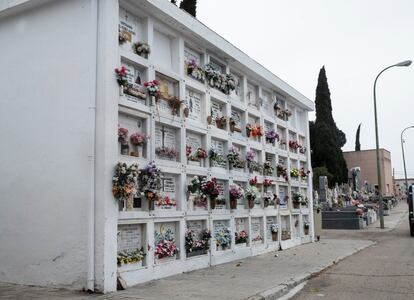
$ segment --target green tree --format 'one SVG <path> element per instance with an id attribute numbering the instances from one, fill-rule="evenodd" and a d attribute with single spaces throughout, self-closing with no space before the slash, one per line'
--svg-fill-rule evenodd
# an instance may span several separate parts
<path id="1" fill-rule="evenodd" d="M 355 151 L 361 151 L 360 137 L 360 133 L 361 123 L 360 123 L 357 129 L 356 136 L 355 147 Z"/>
<path id="2" fill-rule="evenodd" d="M 332 115 L 332 107 L 329 88 L 326 75 L 325 69 L 323 66 L 319 73 L 315 102 L 316 112 L 316 118 L 314 122 L 310 122 L 310 137 L 312 164 L 312 168 L 325 167 L 331 176 L 329 183 L 330 186 L 334 186 L 335 183 L 345 183 L 348 179 L 348 172 L 341 148 L 346 142 L 346 137 L 344 133 L 338 129 Z"/>
<path id="3" fill-rule="evenodd" d="M 186 11 L 194 17 L 196 17 L 196 11 L 197 1 L 195 0 L 182 0 L 182 2 L 180 4 L 180 8 Z"/>

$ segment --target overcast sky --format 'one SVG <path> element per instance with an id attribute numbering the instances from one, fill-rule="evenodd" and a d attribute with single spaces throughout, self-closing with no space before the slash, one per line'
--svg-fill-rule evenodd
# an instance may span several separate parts
<path id="1" fill-rule="evenodd" d="M 375 148 L 375 140 L 373 106 L 373 85 L 376 75 L 384 68 L 392 64 L 408 59 L 414 60 L 414 0 L 346 0 L 291 0 L 287 1 L 275 0 L 198 0 L 197 15 L 198 19 L 284 80 L 310 99 L 314 101 L 318 74 L 321 67 L 325 65 L 331 96 L 334 118 L 339 128 L 346 133 L 347 143 L 343 150 L 354 150 L 356 128 L 362 121 L 361 138 L 361 150 Z M 403 177 L 403 169 L 400 139 L 400 134 L 403 128 L 414 124 L 414 65 L 410 67 L 393 68 L 382 74 L 377 84 L 377 94 L 380 140 L 380 147 L 391 151 L 393 165 L 397 177 Z M 414 128 L 404 134 L 406 141 L 407 175 L 414 178 Z"/>

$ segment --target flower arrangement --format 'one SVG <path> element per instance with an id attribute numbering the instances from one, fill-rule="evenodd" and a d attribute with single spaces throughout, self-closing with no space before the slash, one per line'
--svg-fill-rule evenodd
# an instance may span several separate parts
<path id="1" fill-rule="evenodd" d="M 265 138 L 267 143 L 269 143 L 274 144 L 277 139 L 279 142 L 279 135 L 275 130 L 271 129 L 269 130 L 265 133 Z"/>
<path id="2" fill-rule="evenodd" d="M 303 198 L 301 194 L 296 192 L 292 192 L 292 200 L 293 206 L 295 209 L 299 208 L 299 205 L 303 202 Z"/>
<path id="3" fill-rule="evenodd" d="M 115 70 L 117 81 L 119 85 L 120 86 L 124 86 L 124 87 L 128 86 L 127 74 L 126 67 L 122 66 L 121 68 L 115 68 Z"/>
<path id="4" fill-rule="evenodd" d="M 127 43 L 128 38 L 129 38 L 126 32 L 124 31 L 119 30 L 119 35 L 118 33 L 119 40 L 119 44 L 121 45 L 125 43 L 126 41 Z"/>
<path id="5" fill-rule="evenodd" d="M 210 197 L 216 197 L 219 195 L 219 191 L 217 185 L 217 181 L 215 177 L 214 177 L 209 180 L 203 180 L 201 183 L 201 191 L 205 194 Z"/>
<path id="6" fill-rule="evenodd" d="M 173 116 L 174 115 L 179 115 L 181 105 L 185 102 L 177 97 L 168 97 L 170 98 L 166 99 L 170 108 L 171 108 Z"/>
<path id="7" fill-rule="evenodd" d="M 292 140 L 290 140 L 289 143 L 289 148 L 292 150 L 296 151 L 300 146 L 296 141 Z"/>
<path id="8" fill-rule="evenodd" d="M 231 209 L 236 209 L 237 207 L 237 200 L 242 198 L 244 196 L 244 192 L 242 188 L 238 185 L 236 184 L 232 184 L 229 189 L 230 199 L 230 205 Z"/>
<path id="9" fill-rule="evenodd" d="M 216 148 L 211 148 L 209 152 L 209 157 L 211 161 L 216 163 L 216 164 L 221 166 L 226 164 L 226 161 L 221 153 L 218 152 Z"/>
<path id="10" fill-rule="evenodd" d="M 133 44 L 133 49 L 137 55 L 147 58 L 148 54 L 152 53 L 151 52 L 151 50 L 149 44 L 142 42 L 138 42 Z"/>
<path id="11" fill-rule="evenodd" d="M 187 186 L 187 190 L 191 193 L 196 193 L 201 191 L 201 185 L 204 178 L 200 176 L 194 176 L 191 180 L 189 185 Z"/>
<path id="12" fill-rule="evenodd" d="M 149 162 L 139 174 L 139 185 L 141 192 L 142 196 L 144 196 L 149 202 L 151 208 L 155 201 L 159 199 L 158 192 L 162 188 L 161 174 L 161 170 L 156 166 L 155 162 Z"/>
<path id="13" fill-rule="evenodd" d="M 169 207 L 176 207 L 177 205 L 177 203 L 175 199 L 172 199 L 168 196 L 164 196 L 166 197 L 159 197 L 157 201 L 156 202 L 157 207 L 162 207 L 160 206 Z"/>
<path id="14" fill-rule="evenodd" d="M 205 253 L 210 247 L 210 243 L 209 243 L 211 236 L 211 235 L 210 231 L 206 229 L 202 231 L 197 235 L 195 231 L 188 229 L 185 234 L 185 242 L 186 252 L 188 253 L 199 252 L 203 252 Z"/>
<path id="15" fill-rule="evenodd" d="M 246 155 L 247 165 L 249 169 L 250 172 L 256 172 L 260 173 L 264 170 L 263 169 L 262 165 L 255 161 L 254 160 L 255 152 L 253 151 L 252 150 L 253 156 L 248 152 Z"/>
<path id="16" fill-rule="evenodd" d="M 292 168 L 290 171 L 290 176 L 293 178 L 298 178 L 300 175 L 300 171 L 296 168 Z"/>
<path id="17" fill-rule="evenodd" d="M 186 62 L 186 64 L 187 75 L 188 75 L 192 77 L 201 82 L 204 82 L 206 77 L 205 74 L 204 70 L 199 66 L 198 66 L 196 61 L 192 59 Z"/>
<path id="18" fill-rule="evenodd" d="M 155 152 L 158 157 L 165 158 L 172 160 L 175 160 L 178 156 L 179 153 L 178 152 L 175 148 L 171 147 L 157 147 L 155 150 Z"/>
<path id="19" fill-rule="evenodd" d="M 246 133 L 247 137 L 259 137 L 263 136 L 263 132 L 262 127 L 258 124 L 247 124 L 246 127 Z"/>
<path id="20" fill-rule="evenodd" d="M 264 207 L 268 207 L 270 205 L 274 205 L 275 203 L 275 201 L 274 200 L 276 196 L 274 194 L 270 193 L 266 193 L 263 197 Z"/>
<path id="21" fill-rule="evenodd" d="M 230 229 L 226 228 L 224 228 L 217 230 L 215 233 L 214 238 L 217 246 L 221 246 L 223 248 L 229 247 L 231 243 L 231 234 Z"/>
<path id="22" fill-rule="evenodd" d="M 154 81 L 145 82 L 144 85 L 147 89 L 148 93 L 151 97 L 155 97 L 155 99 L 158 99 L 161 93 L 160 92 L 159 82 L 156 80 L 152 80 Z"/>
<path id="23" fill-rule="evenodd" d="M 259 194 L 259 192 L 256 186 L 254 186 L 250 185 L 246 187 L 245 191 L 245 195 L 248 201 L 248 204 L 249 208 L 253 208 L 254 206 L 254 202 L 258 196 Z"/>
<path id="24" fill-rule="evenodd" d="M 142 261 L 146 254 L 144 251 L 143 247 L 140 249 L 132 250 L 128 251 L 128 250 L 118 252 L 117 257 L 117 262 L 118 266 L 121 266 L 125 264 L 133 264 Z"/>
<path id="25" fill-rule="evenodd" d="M 305 230 L 309 230 L 310 226 L 310 222 L 306 222 L 308 221 L 304 222 L 304 224 L 303 225 Z"/>
<path id="26" fill-rule="evenodd" d="M 282 229 L 282 240 L 287 240 L 291 238 L 291 233 L 290 231 L 286 229 Z"/>
<path id="27" fill-rule="evenodd" d="M 300 145 L 299 147 L 299 151 L 301 154 L 305 154 L 307 149 L 306 147 Z"/>
<path id="28" fill-rule="evenodd" d="M 303 180 L 307 179 L 308 175 L 310 172 L 311 171 L 304 171 L 306 170 L 302 167 L 300 170 L 300 175 L 301 179 L 305 179 Z"/>
<path id="29" fill-rule="evenodd" d="M 198 147 L 192 156 L 192 147 L 188 145 L 186 147 L 186 155 L 189 161 L 199 161 L 208 157 L 206 150 L 203 149 L 199 147 L 199 149 Z"/>
<path id="30" fill-rule="evenodd" d="M 136 132 L 130 136 L 130 140 L 133 145 L 138 146 L 142 146 L 147 143 L 148 139 L 149 141 L 150 136 L 142 133 Z"/>
<path id="31" fill-rule="evenodd" d="M 274 107 L 277 117 L 283 120 L 287 121 L 288 119 L 292 114 L 292 112 L 291 111 L 287 109 L 283 109 L 277 102 Z"/>
<path id="32" fill-rule="evenodd" d="M 277 175 L 278 177 L 282 176 L 286 181 L 290 180 L 288 179 L 287 168 L 282 165 L 280 165 L 278 164 L 276 169 L 277 171 Z"/>
<path id="33" fill-rule="evenodd" d="M 223 116 L 221 117 L 217 117 L 215 121 L 216 121 L 216 126 L 220 129 L 225 129 L 227 122 L 227 117 Z"/>
<path id="34" fill-rule="evenodd" d="M 249 237 L 247 232 L 244 230 L 243 230 L 239 232 L 235 232 L 235 242 L 236 244 L 240 244 L 247 243 L 248 237 Z"/>
<path id="35" fill-rule="evenodd" d="M 179 250 L 175 243 L 175 241 L 174 234 L 170 228 L 168 228 L 165 233 L 161 233 L 155 232 L 155 250 L 154 254 L 156 258 L 161 259 L 167 257 L 172 257 L 177 254 Z"/>
<path id="36" fill-rule="evenodd" d="M 118 142 L 120 142 L 122 144 L 128 144 L 127 137 L 128 139 L 128 132 L 129 132 L 127 128 L 120 127 L 118 124 Z"/>
<path id="37" fill-rule="evenodd" d="M 277 233 L 279 229 L 279 225 L 275 223 L 274 223 L 270 225 L 270 229 L 271 233 Z"/>
<path id="38" fill-rule="evenodd" d="M 241 132 L 241 129 L 238 127 L 236 122 L 234 118 L 231 117 L 229 120 L 230 130 L 232 132 Z"/>
<path id="39" fill-rule="evenodd" d="M 244 193 L 243 189 L 238 185 L 236 184 L 232 184 L 234 185 L 231 185 L 229 190 L 230 196 L 231 197 L 236 198 L 234 199 L 239 199 L 243 197 Z"/>
<path id="40" fill-rule="evenodd" d="M 232 91 L 236 88 L 236 84 L 234 78 L 232 74 L 228 74 L 224 75 L 219 71 L 210 63 L 208 63 L 205 67 L 205 76 L 210 86 L 218 89 L 222 92 L 228 95 Z"/>
<path id="41" fill-rule="evenodd" d="M 112 188 L 112 192 L 115 198 L 119 200 L 126 200 L 130 199 L 136 193 L 137 189 L 138 177 L 140 173 L 139 171 L 138 164 L 132 164 L 128 166 L 126 163 L 118 162 L 115 169 L 114 175 L 112 179 L 113 186 Z"/>
<path id="42" fill-rule="evenodd" d="M 271 162 L 270 161 L 266 161 L 263 165 L 263 174 L 266 176 L 273 176 L 274 172 L 274 169 Z"/>
<path id="43" fill-rule="evenodd" d="M 266 187 L 268 187 L 272 185 L 273 183 L 274 182 L 270 179 L 265 178 L 263 182 L 263 186 Z"/>
<path id="44" fill-rule="evenodd" d="M 227 155 L 227 159 L 229 163 L 229 165 L 233 166 L 234 163 L 238 160 L 240 156 L 240 152 L 239 151 L 236 147 L 232 146 L 229 150 Z"/>
<path id="45" fill-rule="evenodd" d="M 251 240 L 253 241 L 251 242 L 258 242 L 263 240 L 262 236 L 259 234 Z"/>
<path id="46" fill-rule="evenodd" d="M 246 154 L 246 160 L 247 162 L 251 162 L 255 160 L 254 159 L 256 155 L 255 151 L 251 150 L 248 150 Z"/>
<path id="47" fill-rule="evenodd" d="M 258 187 L 257 186 L 258 182 L 257 177 L 256 175 L 255 177 L 250 179 L 249 181 L 249 185 L 252 186 Z"/>

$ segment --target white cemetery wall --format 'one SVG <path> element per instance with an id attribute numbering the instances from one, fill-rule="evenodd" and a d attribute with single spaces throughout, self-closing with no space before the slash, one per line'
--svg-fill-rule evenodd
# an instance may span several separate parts
<path id="1" fill-rule="evenodd" d="M 0 18 L 0 33 L 1 47 L 0 64 L 8 74 L 0 78 L 0 97 L 3 108 L 0 112 L 1 143 L 0 192 L 2 196 L 0 215 L 0 267 L 0 281 L 27 284 L 63 286 L 79 290 L 86 285 L 87 251 L 87 207 L 91 188 L 93 184 L 89 175 L 91 166 L 88 156 L 93 154 L 93 110 L 95 95 L 95 71 L 96 51 L 94 43 L 96 32 L 96 10 L 90 1 L 54 1 L 42 6 L 5 18 Z"/>

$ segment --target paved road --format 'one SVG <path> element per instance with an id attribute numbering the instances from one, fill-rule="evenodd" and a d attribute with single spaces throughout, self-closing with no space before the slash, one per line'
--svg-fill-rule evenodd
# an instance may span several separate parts
<path id="1" fill-rule="evenodd" d="M 401 222 L 394 230 L 382 232 L 378 229 L 367 232 L 360 232 L 329 231 L 328 236 L 340 236 L 350 238 L 365 238 L 377 241 L 377 244 L 367 248 L 356 254 L 347 258 L 309 281 L 300 293 L 293 297 L 294 300 L 333 299 L 337 300 L 348 299 L 368 300 L 397 299 L 414 299 L 414 238 L 409 236 L 408 219 L 404 217 Z M 402 212 L 406 210 L 406 203 L 401 203 L 398 208 Z"/>

